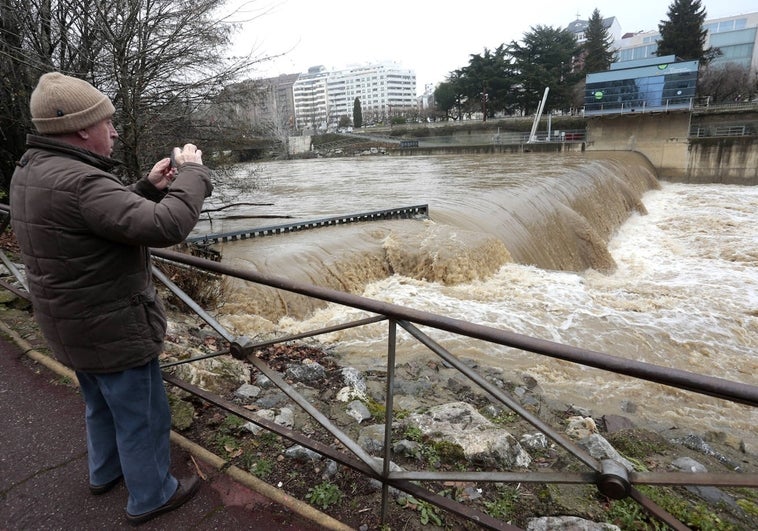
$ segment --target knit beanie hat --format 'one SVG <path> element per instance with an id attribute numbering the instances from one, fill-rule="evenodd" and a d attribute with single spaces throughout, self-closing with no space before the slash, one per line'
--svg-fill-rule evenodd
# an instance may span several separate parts
<path id="1" fill-rule="evenodd" d="M 75 132 L 86 128 L 112 116 L 115 112 L 115 108 L 109 98 L 86 81 L 56 72 L 42 74 L 30 98 L 30 109 L 33 123 L 40 134 L 59 134 Z"/>

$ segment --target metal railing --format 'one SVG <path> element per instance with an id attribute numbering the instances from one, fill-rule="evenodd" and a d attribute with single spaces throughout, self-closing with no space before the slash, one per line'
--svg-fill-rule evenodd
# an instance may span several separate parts
<path id="1" fill-rule="evenodd" d="M 694 98 L 689 98 L 678 97 L 665 99 L 656 104 L 651 104 L 646 100 L 642 100 L 594 103 L 586 104 L 582 110 L 582 116 L 594 116 L 610 114 L 640 114 L 662 112 L 667 112 L 675 110 L 684 111 L 691 111 L 694 106 Z"/>
<path id="2" fill-rule="evenodd" d="M 170 250 L 151 249 L 155 259 L 203 270 L 369 312 L 371 317 L 304 333 L 255 342 L 244 336 L 234 336 L 188 296 L 157 268 L 153 267 L 154 275 L 229 344 L 228 349 L 164 365 L 170 366 L 228 354 L 250 363 L 273 382 L 291 399 L 350 451 L 346 454 L 295 431 L 266 420 L 235 404 L 166 373 L 165 380 L 221 408 L 381 482 L 382 486 L 381 520 L 386 521 L 390 486 L 491 529 L 519 529 L 460 502 L 437 494 L 421 486 L 417 482 L 474 481 L 500 483 L 594 484 L 602 494 L 612 499 L 631 497 L 655 517 L 676 529 L 687 529 L 683 524 L 637 489 L 635 485 L 668 485 L 758 487 L 758 474 L 629 472 L 617 461 L 596 459 L 562 433 L 523 407 L 517 400 L 482 376 L 421 330 L 422 326 L 608 371 L 758 408 L 758 387 L 622 358 L 447 317 L 288 279 L 234 268 L 225 264 Z M 398 326 L 500 403 L 513 411 L 579 460 L 587 468 L 585 472 L 534 472 L 488 471 L 484 472 L 393 471 L 389 469 L 392 456 L 393 392 L 395 377 L 395 354 Z M 378 322 L 387 322 L 387 378 L 385 396 L 385 431 L 381 460 L 377 460 L 346 434 L 263 361 L 255 356 L 256 350 L 273 344 L 297 340 Z M 0 282 L 5 288 L 24 293 L 7 283 Z M 22 280 L 18 271 L 9 266 L 10 272 Z M 8 207 L 0 204 L 0 210 L 8 211 Z"/>
<path id="3" fill-rule="evenodd" d="M 720 123 L 704 124 L 700 123 L 691 125 L 689 133 L 689 137 L 694 138 L 732 137 L 755 136 L 758 129 L 758 121 L 752 121 L 736 123 Z"/>
<path id="4" fill-rule="evenodd" d="M 595 484 L 601 493 L 611 499 L 633 498 L 651 514 L 675 529 L 687 529 L 683 524 L 637 489 L 634 485 L 672 485 L 758 487 L 758 474 L 628 472 L 620 463 L 608 459 L 598 460 L 563 434 L 526 409 L 507 393 L 483 377 L 421 330 L 422 326 L 608 371 L 758 408 L 758 387 L 680 370 L 622 358 L 417 310 L 292 280 L 251 271 L 242 271 L 224 264 L 172 251 L 153 249 L 154 256 L 203 270 L 369 312 L 371 317 L 293 336 L 287 336 L 256 343 L 245 337 L 233 337 L 201 309 L 194 307 L 199 315 L 229 342 L 229 353 L 236 358 L 248 361 L 275 383 L 289 398 L 302 408 L 351 452 L 354 457 L 346 456 L 292 431 L 262 420 L 244 409 L 217 399 L 215 404 L 380 481 L 383 485 L 382 518 L 384 522 L 388 506 L 388 487 L 394 487 L 492 529 L 517 529 L 512 526 L 458 502 L 420 487 L 416 482 L 477 481 L 483 482 Z M 567 472 L 549 473 L 492 471 L 484 472 L 390 471 L 392 454 L 393 393 L 395 373 L 395 352 L 398 326 L 492 397 L 527 421 L 586 466 L 589 471 L 574 473 Z M 313 406 L 276 372 L 255 356 L 255 351 L 264 346 L 366 325 L 387 320 L 387 376 L 385 402 L 385 430 L 382 460 L 378 462 Z M 168 376 L 167 381 L 208 398 L 208 393 Z M 191 303 L 185 295 L 163 275 L 156 271 L 160 280 L 174 293 Z M 188 364 L 197 358 L 182 361 Z"/>

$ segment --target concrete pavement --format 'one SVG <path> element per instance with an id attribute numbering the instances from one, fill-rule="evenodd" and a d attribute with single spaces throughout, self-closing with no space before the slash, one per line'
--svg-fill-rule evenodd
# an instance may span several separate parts
<path id="1" fill-rule="evenodd" d="M 125 518 L 127 492 L 123 482 L 105 495 L 94 496 L 89 492 L 86 455 L 84 404 L 76 388 L 63 383 L 61 376 L 26 356 L 18 344 L 0 335 L 0 530 L 72 530 L 133 529 Z M 199 493 L 184 506 L 142 525 L 140 529 L 217 529 L 311 530 L 340 528 L 339 523 L 328 518 L 306 518 L 304 514 L 246 487 L 207 462 L 197 458 L 181 445 L 173 444 L 172 463 L 175 476 L 182 478 L 198 470 L 204 478 Z"/>

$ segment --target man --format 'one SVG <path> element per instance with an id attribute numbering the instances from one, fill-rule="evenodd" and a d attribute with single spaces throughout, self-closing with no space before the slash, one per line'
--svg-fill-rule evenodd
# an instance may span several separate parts
<path id="1" fill-rule="evenodd" d="M 176 170 L 168 157 L 156 163 L 147 176 L 128 188 L 109 172 L 117 163 L 110 158 L 117 135 L 111 120 L 115 110 L 109 98 L 85 81 L 54 72 L 42 75 L 30 98 L 31 118 L 39 134 L 27 136 L 27 151 L 18 163 L 10 187 L 11 223 L 22 253 L 36 320 L 57 359 L 76 371 L 85 403 L 90 491 L 96 495 L 108 492 L 123 479 L 128 490 L 127 520 L 136 525 L 182 505 L 198 492 L 199 478 L 178 481 L 170 472 L 170 411 L 158 363 L 166 327 L 165 311 L 152 280 L 149 247 L 168 246 L 182 242 L 196 224 L 205 198 L 211 195 L 210 171 L 202 164 L 202 152 L 191 144 L 173 150 Z"/>

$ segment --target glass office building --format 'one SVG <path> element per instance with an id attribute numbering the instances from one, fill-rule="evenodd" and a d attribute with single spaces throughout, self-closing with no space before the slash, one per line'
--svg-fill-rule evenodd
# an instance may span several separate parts
<path id="1" fill-rule="evenodd" d="M 657 112 L 680 109 L 691 109 L 694 103 L 698 73 L 698 61 L 676 61 L 675 56 L 664 56 L 635 61 L 626 61 L 622 63 L 614 63 L 609 71 L 587 74 L 586 81 L 584 107 L 584 114 L 588 116 L 606 114 Z"/>
<path id="2" fill-rule="evenodd" d="M 735 63 L 750 69 L 754 72 L 758 71 L 758 12 L 750 13 L 706 20 L 703 26 L 707 33 L 705 48 L 719 49 L 719 53 L 709 65 L 713 68 L 728 63 Z M 662 38 L 657 30 L 637 33 L 628 33 L 615 43 L 618 55 L 617 62 L 633 61 L 644 59 L 650 59 L 656 57 L 658 41 Z"/>

